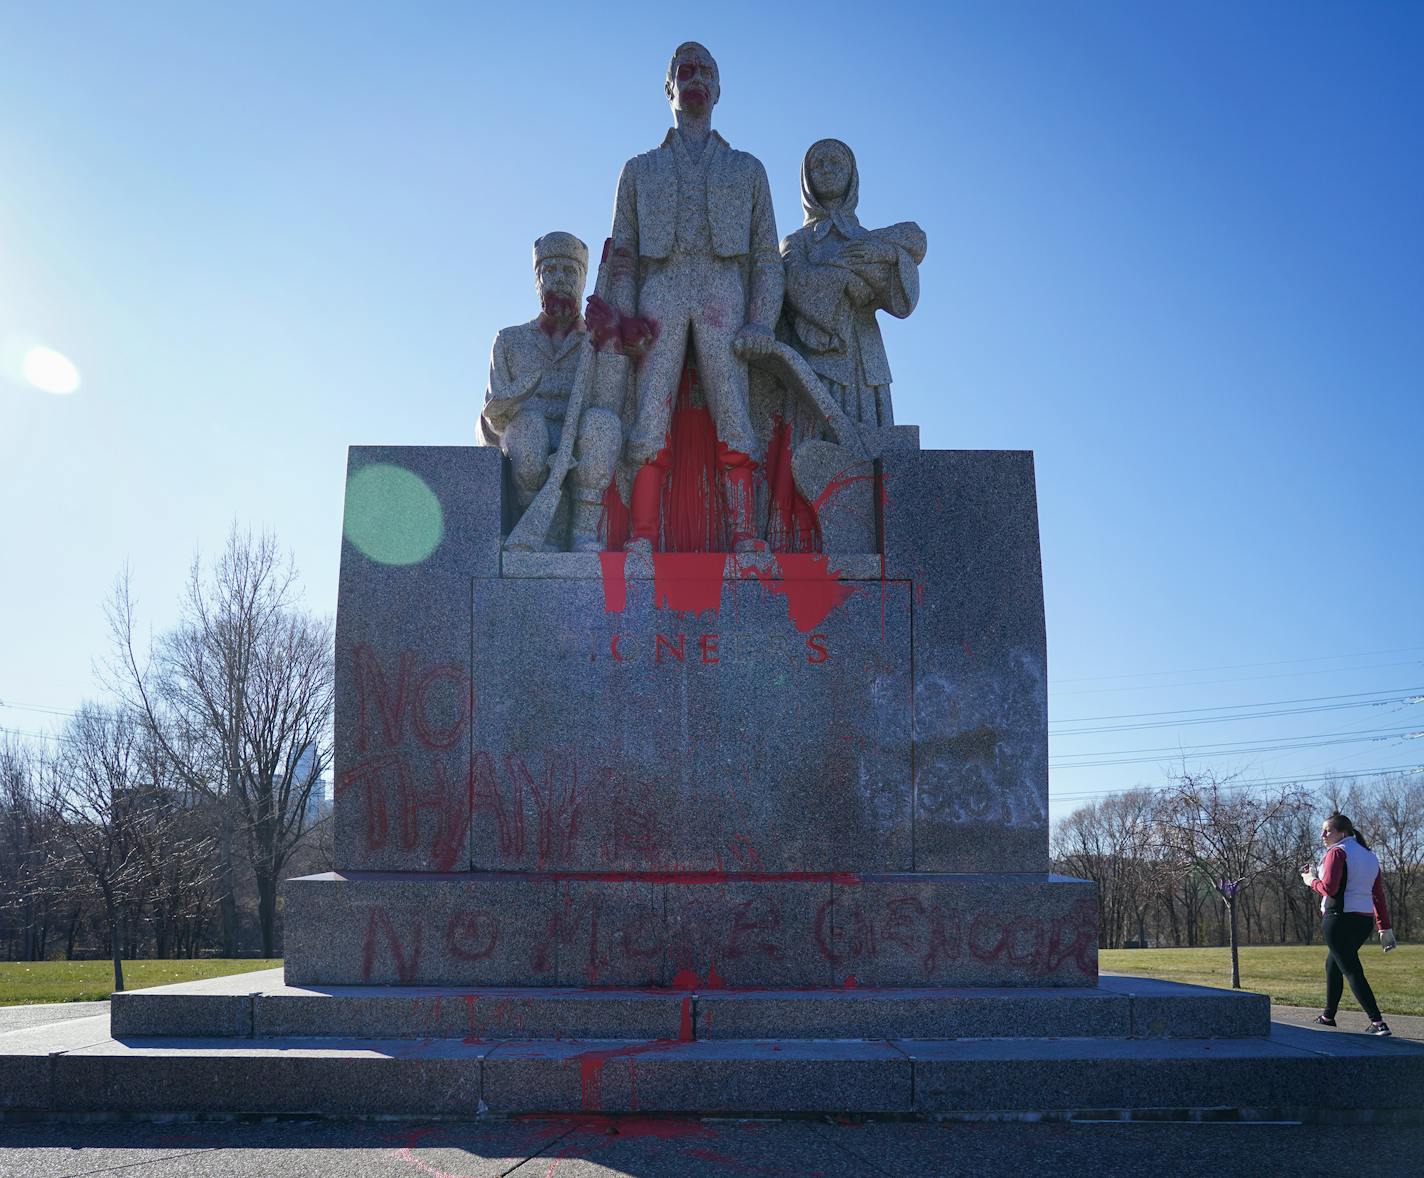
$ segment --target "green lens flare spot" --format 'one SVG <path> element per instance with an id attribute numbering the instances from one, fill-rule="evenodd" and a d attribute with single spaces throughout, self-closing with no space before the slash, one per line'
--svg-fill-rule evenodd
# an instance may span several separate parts
<path id="1" fill-rule="evenodd" d="M 387 565 L 410 565 L 426 560 L 439 545 L 443 536 L 443 512 L 438 498 L 422 478 L 408 470 L 392 464 L 376 463 L 361 468 L 349 477 L 346 490 L 344 516 L 344 535 L 355 547 L 371 560 Z"/>

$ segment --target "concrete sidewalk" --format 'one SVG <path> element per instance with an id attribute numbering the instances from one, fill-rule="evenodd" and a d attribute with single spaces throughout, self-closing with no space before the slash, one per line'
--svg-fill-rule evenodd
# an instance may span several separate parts
<path id="1" fill-rule="evenodd" d="M 1275 1022 L 1312 1028 L 1327 1034 L 1362 1034 L 1367 1032 L 1371 1022 L 1360 1010 L 1342 1008 L 1336 1015 L 1337 1028 L 1322 1027 L 1314 1023 L 1314 1019 L 1320 1012 L 1320 1008 L 1271 1005 L 1271 1020 Z M 1392 1032 L 1393 1038 L 1424 1042 L 1424 1017 L 1395 1015 L 1385 1012 L 1384 1017 Z"/>
<path id="2" fill-rule="evenodd" d="M 685 1119 L 569 1117 L 443 1124 L 255 1123 L 0 1125 L 0 1177 L 11 1178 L 77 1178 L 81 1175 L 121 1175 L 127 1178 L 487 1178 L 795 1178 L 940 1178 L 947 1175 L 1092 1175 L 1096 1178 L 1134 1178 L 1150 1170 L 1155 1178 L 1211 1173 L 1212 1178 L 1318 1172 L 1321 1158 L 1337 1155 L 1345 1133 L 1373 1177 L 1418 1175 L 1424 1151 L 1424 1126 L 1381 1126 L 1365 1130 L 1316 1125 L 1206 1123 L 1131 1123 L 707 1121 Z"/>

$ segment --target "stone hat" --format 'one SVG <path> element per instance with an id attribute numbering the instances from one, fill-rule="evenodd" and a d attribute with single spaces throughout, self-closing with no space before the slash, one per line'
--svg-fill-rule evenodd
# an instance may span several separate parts
<path id="1" fill-rule="evenodd" d="M 554 231 L 538 237 L 533 244 L 533 263 L 536 270 L 541 260 L 548 258 L 563 258 L 575 261 L 586 273 L 588 264 L 588 250 L 586 245 L 570 232 Z"/>

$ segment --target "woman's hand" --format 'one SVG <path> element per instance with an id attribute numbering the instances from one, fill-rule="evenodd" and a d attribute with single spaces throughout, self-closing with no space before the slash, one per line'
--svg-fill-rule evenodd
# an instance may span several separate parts
<path id="1" fill-rule="evenodd" d="M 1312 887 L 1317 880 L 1317 877 L 1313 866 L 1303 869 L 1300 874 L 1303 882 L 1307 887 Z"/>
<path id="2" fill-rule="evenodd" d="M 1380 941 L 1382 949 L 1386 954 L 1397 947 L 1397 942 L 1396 937 L 1392 929 L 1381 930 L 1380 937 Z"/>

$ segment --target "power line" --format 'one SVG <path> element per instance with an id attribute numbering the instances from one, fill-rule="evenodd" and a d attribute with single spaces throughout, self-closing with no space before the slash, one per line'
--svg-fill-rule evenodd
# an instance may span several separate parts
<path id="1" fill-rule="evenodd" d="M 1415 695 L 1424 691 L 1424 686 L 1404 689 L 1379 689 L 1371 691 L 1233 705 L 1219 705 L 1208 707 L 1070 718 L 1049 722 L 1051 727 L 1056 724 L 1081 723 L 1109 720 L 1149 718 L 1165 716 L 1192 715 L 1208 712 L 1232 711 L 1250 708 L 1270 708 L 1298 704 L 1320 703 L 1333 700 L 1354 700 L 1369 696 L 1389 694 L 1395 695 L 1399 699 L 1387 699 L 1354 706 L 1366 706 L 1375 702 L 1418 702 L 1424 699 L 1424 695 Z"/>
<path id="2" fill-rule="evenodd" d="M 1333 655 L 1306 656 L 1301 658 L 1254 663 L 1225 665 L 1191 668 L 1173 671 L 1154 671 L 1096 676 L 1054 679 L 1055 683 L 1089 682 L 1155 676 L 1204 673 L 1223 670 L 1252 669 L 1263 667 L 1291 665 L 1301 663 L 1390 654 L 1399 654 L 1424 651 L 1424 646 L 1416 646 Z M 1343 671 L 1353 670 L 1359 668 L 1332 668 Z"/>
<path id="3" fill-rule="evenodd" d="M 1062 692 L 1050 692 L 1050 698 L 1073 695 L 1119 693 L 1131 691 L 1149 691 L 1169 689 L 1182 689 L 1233 683 L 1241 683 L 1283 678 L 1295 678 L 1303 675 L 1351 673 L 1388 667 L 1409 666 L 1418 666 L 1422 660 L 1411 659 L 1396 662 L 1382 663 L 1350 668 L 1319 668 L 1257 676 L 1237 677 L 1185 683 L 1146 684 L 1115 688 L 1086 689 Z"/>
<path id="4" fill-rule="evenodd" d="M 1324 781 L 1344 781 L 1398 774 L 1424 773 L 1424 765 L 1406 765 L 1402 766 L 1389 766 L 1343 774 L 1328 771 L 1314 774 L 1269 778 L 1227 783 L 1218 787 L 1224 790 L 1250 789 L 1278 785 L 1305 784 Z M 1067 793 L 1050 790 L 1050 801 L 1067 801 L 1100 798 L 1130 792 L 1142 792 L 1157 793 L 1173 788 L 1170 783 L 1156 786 L 1139 785 L 1126 789 L 1109 787 L 1105 789 Z"/>
<path id="5" fill-rule="evenodd" d="M 1335 733 L 1293 740 L 1281 737 L 1193 746 L 1165 746 L 1098 753 L 1066 754 L 1065 757 L 1096 757 L 1101 759 L 1070 762 L 1061 757 L 1050 762 L 1050 768 L 1075 769 L 1159 762 L 1164 754 L 1208 758 L 1255 753 L 1301 751 L 1338 745 L 1402 740 L 1424 737 L 1424 731 L 1409 728 L 1361 730 L 1351 733 Z"/>

